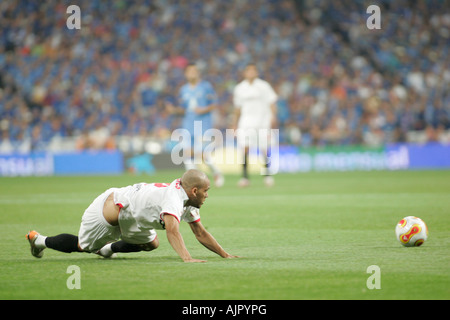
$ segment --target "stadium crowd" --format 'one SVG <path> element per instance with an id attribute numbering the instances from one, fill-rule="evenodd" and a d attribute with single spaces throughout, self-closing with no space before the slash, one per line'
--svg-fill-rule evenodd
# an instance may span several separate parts
<path id="1" fill-rule="evenodd" d="M 169 114 L 165 107 L 167 101 L 175 103 L 178 89 L 184 82 L 183 70 L 189 61 L 195 61 L 202 71 L 203 77 L 214 85 L 218 98 L 218 107 L 215 114 L 216 124 L 219 129 L 229 128 L 232 114 L 232 90 L 241 78 L 241 70 L 250 60 L 257 63 L 262 78 L 270 82 L 279 95 L 278 111 L 281 142 L 305 146 L 358 144 L 374 146 L 386 143 L 416 140 L 450 142 L 450 14 L 447 1 L 378 1 L 381 11 L 381 29 L 369 30 L 366 25 L 368 2 L 351 0 L 335 1 L 314 0 L 306 1 L 265 1 L 261 0 L 219 1 L 210 0 L 166 1 L 83 0 L 79 1 L 7 1 L 0 2 L 0 152 L 13 151 L 45 150 L 53 140 L 66 137 L 77 138 L 77 148 L 117 148 L 115 136 L 143 136 L 169 140 L 171 131 L 180 126 L 180 119 Z M 75 3 L 81 8 L 81 29 L 68 29 L 66 8 Z"/>

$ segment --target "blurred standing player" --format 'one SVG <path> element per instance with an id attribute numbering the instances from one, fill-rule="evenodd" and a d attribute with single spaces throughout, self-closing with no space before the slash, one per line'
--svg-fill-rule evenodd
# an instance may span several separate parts
<path id="1" fill-rule="evenodd" d="M 190 63 L 185 70 L 185 76 L 187 83 L 180 88 L 178 99 L 179 106 L 175 106 L 170 103 L 166 105 L 170 113 L 175 114 L 184 115 L 182 127 L 188 131 L 190 135 L 190 141 L 184 140 L 183 151 L 184 160 L 183 160 L 186 170 L 196 169 L 196 165 L 193 159 L 203 159 L 204 163 L 209 167 L 213 174 L 216 188 L 224 185 L 224 177 L 212 161 L 208 154 L 203 153 L 203 147 L 205 131 L 213 128 L 213 120 L 212 113 L 216 106 L 216 94 L 212 86 L 208 81 L 202 80 L 197 65 Z"/>
<path id="2" fill-rule="evenodd" d="M 249 63 L 245 68 L 243 74 L 244 80 L 235 87 L 234 92 L 233 100 L 235 108 L 235 118 L 234 129 L 237 129 L 238 146 L 244 149 L 244 155 L 243 172 L 242 177 L 238 183 L 238 186 L 243 187 L 249 186 L 248 163 L 249 148 L 252 147 L 258 148 L 260 153 L 263 153 L 266 158 L 265 167 L 265 176 L 264 181 L 267 186 L 273 186 L 274 182 L 273 176 L 269 175 L 269 157 L 270 129 L 276 127 L 277 121 L 277 109 L 276 107 L 277 95 L 269 83 L 259 78 L 257 66 L 253 63 Z M 267 141 L 262 141 L 260 133 L 264 134 L 266 131 L 267 133 L 264 137 Z"/>

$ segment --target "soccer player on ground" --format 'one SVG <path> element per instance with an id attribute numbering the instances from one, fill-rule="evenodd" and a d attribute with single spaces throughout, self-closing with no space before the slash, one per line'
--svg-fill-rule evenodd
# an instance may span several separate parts
<path id="1" fill-rule="evenodd" d="M 234 90 L 233 100 L 235 108 L 235 119 L 234 128 L 237 129 L 237 138 L 239 147 L 243 148 L 244 154 L 243 172 L 242 177 L 237 185 L 244 188 L 250 184 L 248 172 L 248 159 L 250 147 L 258 148 L 260 153 L 264 154 L 266 158 L 265 166 L 266 174 L 264 181 L 267 186 L 272 186 L 274 182 L 273 176 L 269 175 L 269 166 L 270 166 L 268 153 L 270 149 L 270 129 L 275 127 L 277 118 L 276 114 L 277 110 L 276 106 L 277 96 L 275 92 L 269 83 L 259 78 L 257 66 L 253 63 L 249 63 L 245 68 L 243 74 L 245 79 L 237 85 Z M 264 138 L 260 140 L 260 133 L 265 133 Z"/>
<path id="2" fill-rule="evenodd" d="M 228 254 L 205 228 L 200 221 L 199 209 L 207 199 L 210 183 L 206 174 L 197 170 L 187 170 L 180 179 L 176 179 L 171 183 L 141 183 L 121 188 L 110 188 L 96 198 L 84 213 L 78 235 L 62 234 L 48 238 L 32 230 L 26 236 L 30 243 L 32 255 L 38 258 L 42 257 L 44 248 L 49 248 L 66 253 L 77 252 L 97 253 L 107 259 L 117 252 L 129 252 L 150 251 L 158 248 L 159 242 L 155 229 L 166 229 L 168 241 L 184 262 L 205 262 L 205 260 L 193 259 L 186 248 L 178 226 L 181 220 L 188 222 L 198 241 L 208 249 L 224 258 L 236 258 L 237 256 Z"/>
<path id="3" fill-rule="evenodd" d="M 181 87 L 178 98 L 179 106 L 175 106 L 169 103 L 166 106 L 170 113 L 184 115 L 182 127 L 188 131 L 190 135 L 190 139 L 184 139 L 183 152 L 185 166 L 186 170 L 195 169 L 196 165 L 193 159 L 203 159 L 204 163 L 209 167 L 214 176 L 215 186 L 220 187 L 224 185 L 224 177 L 212 161 L 209 154 L 203 153 L 203 140 L 205 138 L 205 132 L 209 129 L 213 128 L 213 120 L 212 113 L 216 106 L 216 94 L 212 86 L 208 81 L 202 80 L 198 68 L 195 64 L 189 64 L 185 70 L 185 76 L 187 83 Z"/>

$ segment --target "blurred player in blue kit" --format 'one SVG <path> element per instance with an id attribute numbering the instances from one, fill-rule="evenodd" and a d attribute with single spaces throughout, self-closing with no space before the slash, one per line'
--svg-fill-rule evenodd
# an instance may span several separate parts
<path id="1" fill-rule="evenodd" d="M 224 178 L 222 174 L 214 164 L 208 154 L 203 152 L 204 142 L 212 142 L 207 136 L 207 130 L 213 128 L 213 112 L 216 107 L 217 100 L 215 90 L 208 81 L 202 80 L 198 68 L 195 64 L 189 64 L 185 70 L 185 77 L 187 81 L 180 89 L 178 97 L 178 107 L 170 103 L 165 104 L 169 112 L 173 114 L 183 115 L 182 128 L 187 130 L 190 135 L 190 139 L 183 139 L 183 149 L 184 163 L 186 170 L 195 169 L 196 165 L 193 159 L 203 159 L 204 163 L 209 167 L 213 174 L 216 188 L 224 185 Z"/>

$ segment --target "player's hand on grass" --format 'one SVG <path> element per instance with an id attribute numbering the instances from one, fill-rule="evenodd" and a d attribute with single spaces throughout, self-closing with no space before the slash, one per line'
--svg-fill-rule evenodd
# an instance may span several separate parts
<path id="1" fill-rule="evenodd" d="M 208 261 L 204 260 L 190 258 L 189 259 L 185 259 L 184 262 L 189 263 L 204 263 Z"/>
<path id="2" fill-rule="evenodd" d="M 223 258 L 229 259 L 240 258 L 242 258 L 242 257 L 234 255 L 232 255 L 228 254 L 228 255 Z"/>

